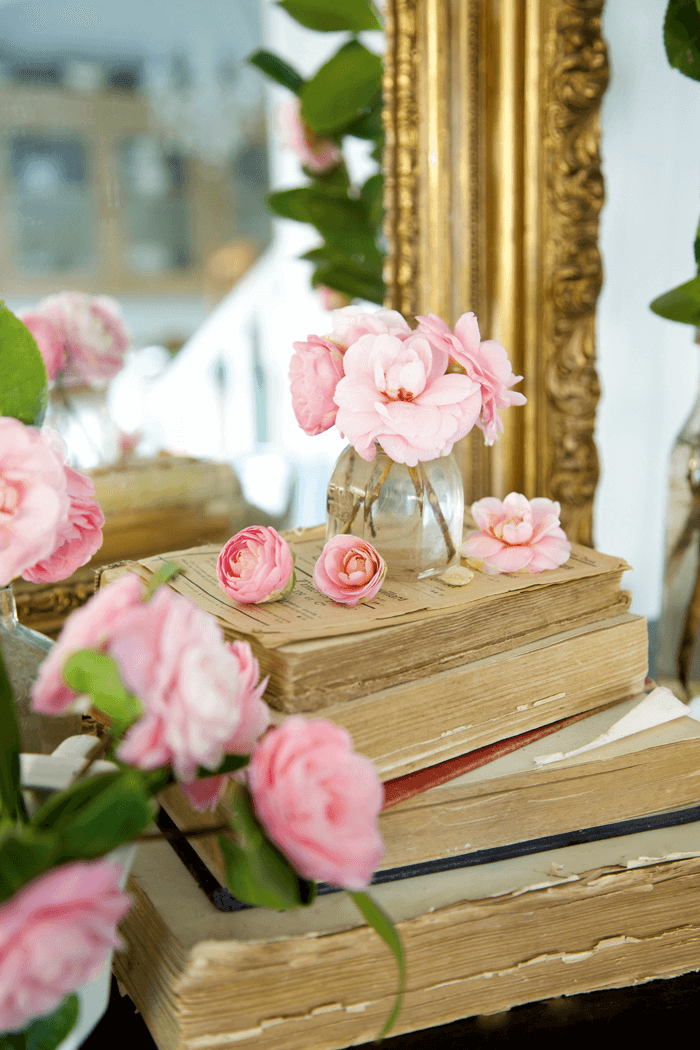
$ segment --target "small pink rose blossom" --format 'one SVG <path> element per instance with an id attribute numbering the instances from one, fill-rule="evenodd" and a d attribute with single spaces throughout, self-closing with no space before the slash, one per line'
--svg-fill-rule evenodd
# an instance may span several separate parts
<path id="1" fill-rule="evenodd" d="M 315 174 L 322 174 L 337 168 L 342 161 L 342 153 L 338 145 L 329 138 L 317 135 L 309 127 L 301 116 L 301 101 L 295 97 L 289 101 L 283 112 L 283 122 L 286 135 L 285 145 L 295 154 L 303 166 Z"/>
<path id="2" fill-rule="evenodd" d="M 246 779 L 253 801 L 255 812 L 268 835 L 303 877 L 358 891 L 367 886 L 384 853 L 383 843 L 378 828 L 377 819 L 384 802 L 383 786 L 371 761 L 353 751 L 351 738 L 346 731 L 325 720 L 308 720 L 296 714 L 269 731 L 257 745 L 246 768 Z"/>
<path id="3" fill-rule="evenodd" d="M 333 426 L 337 412 L 337 407 L 333 399 L 337 384 L 343 375 L 342 349 L 328 338 L 309 334 L 307 342 L 298 341 L 293 344 L 295 352 L 291 360 L 289 373 L 294 414 L 300 427 L 310 436 L 320 434 Z"/>
<path id="4" fill-rule="evenodd" d="M 229 781 L 229 775 L 213 776 L 186 782 L 181 782 L 179 788 L 194 810 L 201 813 L 214 810 L 218 803 Z"/>
<path id="5" fill-rule="evenodd" d="M 480 385 L 482 400 L 481 416 L 476 425 L 484 432 L 486 445 L 492 445 L 504 427 L 498 410 L 514 405 L 523 405 L 527 400 L 522 393 L 509 389 L 524 377 L 514 375 L 507 353 L 503 346 L 495 340 L 481 341 L 478 323 L 473 312 L 462 314 L 456 324 L 454 334 L 442 319 L 431 313 L 428 317 L 418 316 L 419 325 L 416 331 L 427 338 L 433 346 L 439 347 L 449 355 L 451 361 L 465 370 L 466 374 Z"/>
<path id="6" fill-rule="evenodd" d="M 53 1012 L 65 997 L 96 976 L 106 963 L 112 950 L 122 946 L 116 928 L 128 912 L 132 902 L 119 885 L 122 872 L 119 865 L 104 859 L 72 862 L 50 870 L 31 881 L 0 906 L 0 1031 L 24 1028 L 36 1017 Z"/>
<path id="7" fill-rule="evenodd" d="M 116 301 L 106 296 L 91 296 L 83 293 L 66 291 L 42 300 L 32 313 L 51 323 L 64 348 L 65 364 L 61 374 L 64 382 L 93 384 L 105 382 L 113 377 L 123 366 L 125 353 L 129 345 L 129 336 Z"/>
<path id="8" fill-rule="evenodd" d="M 333 311 L 332 324 L 332 334 L 328 337 L 346 349 L 364 335 L 391 335 L 401 340 L 407 339 L 412 333 L 411 328 L 399 312 L 387 309 L 368 311 L 358 306 L 348 306 Z"/>
<path id="9" fill-rule="evenodd" d="M 323 284 L 318 284 L 315 289 L 318 300 L 322 308 L 327 311 L 331 311 L 342 308 L 350 304 L 350 299 L 342 293 Z"/>
<path id="10" fill-rule="evenodd" d="M 480 386 L 465 374 L 445 374 L 449 357 L 445 349 L 433 347 L 423 336 L 411 335 L 404 340 L 388 334 L 362 336 L 348 348 L 343 358 L 344 375 L 336 388 L 335 401 L 339 409 L 336 419 L 336 427 L 350 442 L 362 458 L 370 462 L 376 454 L 375 439 L 393 461 L 415 466 L 420 461 L 429 461 L 451 452 L 454 444 L 471 430 L 481 410 Z"/>
<path id="11" fill-rule="evenodd" d="M 469 561 L 486 574 L 521 572 L 534 573 L 560 566 L 568 560 L 572 547 L 559 523 L 560 504 L 545 498 L 536 498 L 530 501 L 519 493 L 511 493 L 502 501 L 492 496 L 473 503 L 471 510 L 475 521 L 481 531 L 471 533 L 462 545 L 461 552 Z"/>
<path id="12" fill-rule="evenodd" d="M 353 605 L 373 599 L 379 591 L 387 571 L 386 563 L 372 545 L 360 538 L 344 533 L 333 538 L 326 543 L 315 565 L 313 577 L 315 588 L 340 604 Z"/>
<path id="13" fill-rule="evenodd" d="M 63 462 L 39 430 L 10 417 L 0 417 L 0 586 L 5 586 L 15 577 L 51 555 L 63 541 L 62 536 L 68 517 L 70 504 Z"/>
<path id="14" fill-rule="evenodd" d="M 86 604 L 73 612 L 67 620 L 56 643 L 40 666 L 38 676 L 32 690 L 32 709 L 38 712 L 52 715 L 64 713 L 78 696 L 67 686 L 62 677 L 61 670 L 67 659 L 73 653 L 88 648 L 105 649 L 110 641 L 121 629 L 124 622 L 128 623 L 132 614 L 141 610 L 142 606 L 143 585 L 137 576 L 130 573 L 108 586 L 100 589 Z"/>
<path id="15" fill-rule="evenodd" d="M 294 560 L 288 544 L 272 527 L 251 526 L 234 535 L 222 548 L 217 565 L 217 574 L 220 586 L 226 594 L 238 602 L 255 604 L 279 600 L 287 597 L 294 584 Z"/>
<path id="16" fill-rule="evenodd" d="M 86 564 L 102 544 L 102 528 L 105 519 L 98 502 L 94 497 L 94 483 L 90 478 L 66 465 L 66 449 L 59 435 L 47 428 L 42 428 L 42 435 L 49 442 L 63 462 L 69 505 L 67 516 L 58 534 L 56 548 L 50 555 L 22 573 L 22 578 L 35 583 L 54 582 L 65 579 L 82 566 Z"/>
<path id="17" fill-rule="evenodd" d="M 34 338 L 41 354 L 46 368 L 48 380 L 52 382 L 65 365 L 65 349 L 64 340 L 53 323 L 35 311 L 20 311 L 17 316 L 28 329 Z"/>

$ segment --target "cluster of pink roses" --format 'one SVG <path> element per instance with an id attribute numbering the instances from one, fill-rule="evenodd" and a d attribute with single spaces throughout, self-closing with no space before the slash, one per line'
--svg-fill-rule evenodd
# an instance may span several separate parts
<path id="1" fill-rule="evenodd" d="M 44 360 L 49 381 L 59 378 L 63 384 L 100 384 L 112 378 L 123 366 L 125 353 L 129 345 L 129 336 L 116 301 L 106 296 L 91 296 L 84 293 L 65 291 L 43 299 L 34 310 L 21 311 L 18 316 L 33 335 Z"/>
<path id="2" fill-rule="evenodd" d="M 376 441 L 394 461 L 414 466 L 447 454 L 476 424 L 483 430 L 486 443 L 493 444 L 503 427 L 499 410 L 526 402 L 522 394 L 509 389 L 523 377 L 514 376 L 505 348 L 493 340 L 481 341 L 476 315 L 467 312 L 458 320 L 454 332 L 437 316 L 420 317 L 415 332 L 397 311 L 381 310 L 370 313 L 351 306 L 333 312 L 333 331 L 327 336 L 310 335 L 306 342 L 296 342 L 290 368 L 293 409 L 300 426 L 309 435 L 319 434 L 334 425 L 364 459 L 373 460 Z"/>
<path id="3" fill-rule="evenodd" d="M 290 594 L 295 582 L 294 558 L 288 543 L 271 527 L 251 526 L 234 535 L 222 548 L 217 563 L 217 576 L 222 590 L 238 602 L 256 604 L 276 601 L 285 598 Z M 339 535 L 326 543 L 314 569 L 313 580 L 316 589 L 340 604 L 352 605 L 371 600 L 378 592 L 386 574 L 386 563 L 372 545 L 360 538 L 350 535 Z"/>
<path id="4" fill-rule="evenodd" d="M 39 430 L 11 417 L 0 417 L 0 586 L 6 586 L 17 574 L 34 583 L 53 582 L 64 579 L 89 560 L 102 544 L 103 513 L 94 497 L 94 486 L 91 479 L 66 465 L 65 447 L 56 433 L 46 428 Z"/>

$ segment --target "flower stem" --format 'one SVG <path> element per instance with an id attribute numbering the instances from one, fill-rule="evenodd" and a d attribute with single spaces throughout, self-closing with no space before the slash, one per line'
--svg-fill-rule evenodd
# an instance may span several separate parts
<path id="1" fill-rule="evenodd" d="M 440 526 L 446 545 L 448 561 L 452 560 L 456 553 L 456 549 L 453 542 L 449 529 L 435 492 L 425 472 L 423 472 L 423 482 L 431 507 Z"/>
<path id="2" fill-rule="evenodd" d="M 382 487 L 387 478 L 394 461 L 389 458 L 374 488 L 366 501 L 364 509 L 364 519 L 369 525 L 372 537 L 376 538 L 376 532 L 371 515 L 373 505 L 379 497 Z"/>

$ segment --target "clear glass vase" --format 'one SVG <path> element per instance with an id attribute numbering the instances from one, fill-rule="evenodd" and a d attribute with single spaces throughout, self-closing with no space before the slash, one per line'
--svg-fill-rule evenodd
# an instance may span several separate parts
<path id="1" fill-rule="evenodd" d="M 44 423 L 58 432 L 67 446 L 69 463 L 72 467 L 84 471 L 90 471 L 100 467 L 111 466 L 119 461 L 121 453 L 119 429 L 110 412 L 107 401 L 107 388 L 87 385 L 67 385 L 57 384 L 49 390 L 47 410 Z"/>
<path id="2" fill-rule="evenodd" d="M 666 507 L 664 576 L 662 610 L 658 628 L 655 673 L 658 677 L 668 677 L 679 681 L 689 697 L 700 690 L 700 647 L 697 643 L 700 616 L 700 393 L 674 444 L 669 462 Z"/>
<path id="3" fill-rule="evenodd" d="M 49 638 L 20 624 L 17 618 L 15 602 L 11 584 L 0 588 L 0 648 L 5 666 L 13 691 L 19 724 L 21 750 L 26 753 L 49 754 L 66 738 L 81 732 L 82 718 L 78 713 L 59 716 L 46 716 L 31 711 L 31 688 L 37 676 L 39 665 L 54 644 Z"/>
<path id="4" fill-rule="evenodd" d="M 464 512 L 464 498 L 461 474 L 452 454 L 412 467 L 394 462 L 378 445 L 374 461 L 368 462 L 358 455 L 352 446 L 348 446 L 341 454 L 334 468 L 328 488 L 326 540 L 343 533 L 363 538 L 374 546 L 387 562 L 387 578 L 409 580 L 440 574 L 459 560 Z"/>

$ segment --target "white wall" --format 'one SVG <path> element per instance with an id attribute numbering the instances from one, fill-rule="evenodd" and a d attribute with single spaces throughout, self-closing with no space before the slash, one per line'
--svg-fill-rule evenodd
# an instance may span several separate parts
<path id="1" fill-rule="evenodd" d="M 633 595 L 633 611 L 655 619 L 660 613 L 666 467 L 673 440 L 694 401 L 698 374 L 698 352 L 691 327 L 660 319 L 647 308 L 651 299 L 694 275 L 693 242 L 700 211 L 700 85 L 668 67 L 661 34 L 667 0 L 606 0 L 602 29 L 609 48 L 612 75 L 602 108 L 602 150 L 606 195 L 601 224 L 601 243 L 605 280 L 598 307 L 597 338 L 598 366 L 603 392 L 597 421 L 597 441 L 603 469 L 595 506 L 595 542 L 599 549 L 624 556 L 635 569 L 624 578 Z"/>

